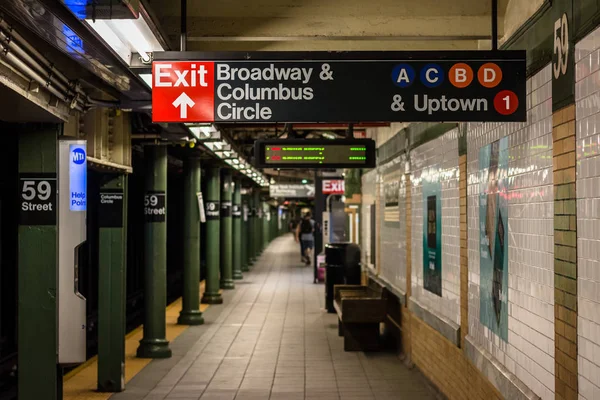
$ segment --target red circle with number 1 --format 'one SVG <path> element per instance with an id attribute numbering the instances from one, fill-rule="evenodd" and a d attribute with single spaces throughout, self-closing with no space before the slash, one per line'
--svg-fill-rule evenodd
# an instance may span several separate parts
<path id="1" fill-rule="evenodd" d="M 499 114 L 504 115 L 509 115 L 514 113 L 518 109 L 519 101 L 517 95 L 513 92 L 509 90 L 503 90 L 496 95 L 494 99 L 494 107 Z"/>

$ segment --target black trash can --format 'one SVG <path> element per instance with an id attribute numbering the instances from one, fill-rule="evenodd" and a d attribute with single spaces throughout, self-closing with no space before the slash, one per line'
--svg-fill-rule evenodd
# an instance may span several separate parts
<path id="1" fill-rule="evenodd" d="M 344 242 L 339 243 L 330 243 L 325 246 L 326 277 L 325 280 L 325 300 L 326 308 L 329 313 L 336 312 L 333 306 L 334 296 L 333 287 L 337 284 L 360 284 L 361 280 L 360 251 L 360 247 L 354 243 Z"/>
<path id="2" fill-rule="evenodd" d="M 343 266 L 339 265 L 334 265 L 326 264 L 325 285 L 326 289 L 325 292 L 325 302 L 326 308 L 328 313 L 335 313 L 334 304 L 333 306 L 334 298 L 334 290 L 333 292 L 334 285 L 340 284 L 344 284 L 344 270 Z"/>

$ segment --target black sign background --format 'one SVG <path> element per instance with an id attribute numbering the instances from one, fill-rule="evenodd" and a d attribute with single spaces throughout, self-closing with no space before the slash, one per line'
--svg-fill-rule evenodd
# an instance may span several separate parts
<path id="1" fill-rule="evenodd" d="M 436 51 L 432 52 L 358 52 L 336 53 L 319 52 L 307 53 L 193 53 L 166 52 L 155 54 L 155 61 L 177 60 L 214 61 L 214 122 L 359 122 L 464 121 L 482 121 L 491 122 L 526 121 L 526 51 Z M 267 68 L 271 63 L 277 68 L 313 68 L 309 83 L 295 80 L 218 80 L 218 64 L 227 64 L 232 68 Z M 243 88 L 247 85 L 253 88 L 277 88 L 280 83 L 288 89 L 312 87 L 314 96 L 311 100 L 239 100 L 232 98 L 222 101 L 218 95 L 218 88 L 223 82 L 232 86 L 225 94 L 230 94 L 234 88 Z M 441 99 L 442 94 L 448 99 L 486 99 L 488 111 L 436 111 L 430 114 L 426 111 L 417 112 L 414 107 L 414 97 L 417 93 L 421 99 L 425 94 L 430 99 Z M 266 120 L 241 118 L 221 118 L 217 110 L 222 103 L 234 104 L 238 107 L 256 108 L 257 103 L 272 110 L 272 117 Z M 499 85 L 493 88 L 485 88 L 478 82 L 477 72 L 482 65 L 492 61 L 501 68 L 503 77 Z M 494 109 L 494 97 L 502 90 L 509 90 L 515 93 L 520 103 L 515 113 L 505 116 Z M 449 69 L 457 63 L 467 63 L 473 71 L 473 79 L 469 87 L 461 88 L 454 87 L 448 77 Z M 428 88 L 421 79 L 420 72 L 427 64 L 437 64 L 443 72 L 444 81 L 439 87 Z M 392 77 L 393 68 L 400 64 L 408 64 L 413 68 L 415 75 L 411 85 L 403 88 L 396 86 Z M 391 106 L 395 95 L 401 95 L 405 111 L 394 111 Z M 321 72 L 332 72 L 332 80 L 320 79 Z M 229 112 L 230 108 L 226 107 L 222 109 Z"/>
<path id="2" fill-rule="evenodd" d="M 238 204 L 233 204 L 232 212 L 232 216 L 235 218 L 241 218 L 241 206 Z"/>
<path id="3" fill-rule="evenodd" d="M 119 228 L 123 226 L 123 189 L 103 189 L 100 191 L 99 216 L 99 223 L 100 227 L 115 228 Z"/>
<path id="4" fill-rule="evenodd" d="M 19 176 L 19 206 L 20 216 L 19 221 L 20 225 L 56 225 L 56 210 L 57 204 L 56 173 L 21 173 Z M 46 210 L 31 210 L 31 207 L 35 208 L 38 206 L 46 207 Z M 23 209 L 27 206 L 27 210 Z"/>
<path id="5" fill-rule="evenodd" d="M 144 206 L 145 222 L 166 222 L 166 195 L 165 191 L 147 191 L 145 197 L 144 202 Z M 156 204 L 152 204 L 152 199 L 156 197 Z"/>
<path id="6" fill-rule="evenodd" d="M 221 217 L 231 217 L 231 212 L 232 202 L 230 201 L 226 201 L 221 203 Z"/>
<path id="7" fill-rule="evenodd" d="M 218 220 L 220 217 L 220 206 L 218 201 L 206 201 L 206 210 L 205 212 L 206 216 L 206 220 Z"/>

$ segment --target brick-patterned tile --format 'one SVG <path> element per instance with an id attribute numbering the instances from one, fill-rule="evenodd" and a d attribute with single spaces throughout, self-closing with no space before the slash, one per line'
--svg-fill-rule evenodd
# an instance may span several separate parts
<path id="1" fill-rule="evenodd" d="M 553 122 L 563 122 L 564 114 L 553 117 L 551 99 L 551 67 L 547 66 L 527 81 L 527 95 L 528 117 L 526 123 L 466 123 L 467 145 L 467 211 L 466 220 L 468 228 L 468 334 L 478 344 L 489 351 L 502 364 L 542 398 L 553 398 L 555 389 L 554 340 L 554 303 L 555 299 L 554 256 L 554 162 L 566 165 L 574 164 L 574 160 L 568 156 L 553 160 Z M 508 343 L 502 340 L 480 322 L 479 310 L 480 258 L 479 196 L 480 188 L 479 154 L 480 148 L 503 137 L 508 137 L 509 146 L 508 207 L 508 272 L 509 276 L 508 289 Z M 574 131 L 574 126 L 565 125 L 559 132 L 561 141 Z M 574 205 L 566 204 L 566 200 L 559 205 L 564 209 L 574 209 Z"/>
<path id="2" fill-rule="evenodd" d="M 576 229 L 569 224 L 569 229 L 577 231 L 577 244 L 576 259 L 577 271 L 576 310 L 579 315 L 575 313 L 568 315 L 570 329 L 565 331 L 565 337 L 572 343 L 574 331 L 578 334 L 575 342 L 578 348 L 577 358 L 579 398 L 585 400 L 600 398 L 600 236 L 600 167 L 600 161 L 598 143 L 600 139 L 600 89 L 598 68 L 593 68 L 600 52 L 600 30 L 597 29 L 577 43 L 575 50 L 576 54 L 575 115 L 576 113 L 575 139 L 567 138 L 563 147 L 573 148 L 570 154 L 575 154 L 577 162 L 575 177 L 571 170 L 563 170 L 563 179 L 573 182 L 576 177 L 577 224 Z M 572 120 L 573 116 L 567 115 L 565 120 Z M 577 318 L 577 323 L 573 324 L 573 318 Z"/>

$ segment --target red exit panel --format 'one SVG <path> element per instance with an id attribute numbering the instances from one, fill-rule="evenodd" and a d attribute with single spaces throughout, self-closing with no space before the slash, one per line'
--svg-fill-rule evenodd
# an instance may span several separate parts
<path id="1" fill-rule="evenodd" d="M 153 62 L 152 71 L 152 122 L 214 122 L 214 62 Z"/>

